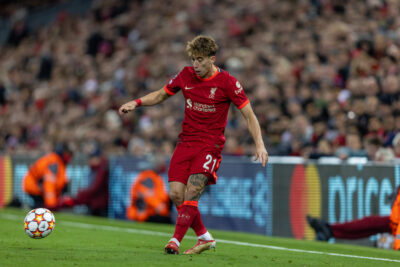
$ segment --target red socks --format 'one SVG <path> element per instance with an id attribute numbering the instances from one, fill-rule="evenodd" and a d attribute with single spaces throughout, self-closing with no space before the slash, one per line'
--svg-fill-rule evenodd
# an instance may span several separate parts
<path id="1" fill-rule="evenodd" d="M 175 232 L 173 236 L 175 238 L 180 242 L 181 242 L 189 227 L 192 227 L 195 232 L 197 236 L 201 235 L 207 232 L 206 228 L 202 222 L 200 214 L 198 208 L 198 201 L 184 201 L 183 205 L 179 206 L 177 219 L 176 223 Z"/>
<path id="2" fill-rule="evenodd" d="M 196 236 L 200 236 L 206 233 L 207 231 L 207 230 L 204 225 L 202 221 L 200 213 L 197 207 L 196 208 L 196 216 L 193 220 L 191 226 L 191 227 L 194 231 L 196 235 Z"/>
<path id="3" fill-rule="evenodd" d="M 181 242 L 188 229 L 192 223 L 193 219 L 196 217 L 197 205 L 196 206 L 192 205 L 195 203 L 188 203 L 189 201 L 186 201 L 180 206 L 179 210 L 176 223 L 175 230 L 173 237 L 174 238 L 175 238 L 180 242 Z M 195 202 L 196 204 L 198 203 L 194 201 L 190 201 L 190 202 Z"/>

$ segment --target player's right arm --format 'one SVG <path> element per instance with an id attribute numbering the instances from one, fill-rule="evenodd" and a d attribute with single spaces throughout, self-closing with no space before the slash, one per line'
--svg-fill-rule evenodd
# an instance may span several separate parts
<path id="1" fill-rule="evenodd" d="M 138 99 L 130 101 L 122 105 L 119 109 L 119 114 L 122 115 L 129 112 L 133 110 L 140 105 L 145 106 L 150 106 L 155 105 L 162 102 L 166 100 L 169 96 L 163 87 L 162 89 L 155 91 L 144 96 Z"/>

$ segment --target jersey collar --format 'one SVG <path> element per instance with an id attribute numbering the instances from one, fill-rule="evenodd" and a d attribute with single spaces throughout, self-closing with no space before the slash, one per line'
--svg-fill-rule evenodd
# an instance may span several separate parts
<path id="1" fill-rule="evenodd" d="M 220 73 L 221 71 L 219 67 L 216 67 L 217 69 L 212 76 L 211 76 L 207 78 L 203 78 L 199 77 L 195 72 L 195 74 L 198 79 L 202 81 L 208 81 L 214 78 L 218 75 L 219 71 Z"/>

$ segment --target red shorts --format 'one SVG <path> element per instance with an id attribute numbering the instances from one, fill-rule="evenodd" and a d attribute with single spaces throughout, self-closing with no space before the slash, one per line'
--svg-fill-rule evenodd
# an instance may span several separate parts
<path id="1" fill-rule="evenodd" d="M 221 159 L 221 149 L 201 142 L 185 142 L 183 143 L 178 143 L 171 159 L 168 172 L 169 182 L 180 182 L 186 184 L 190 175 L 200 173 L 205 175 L 209 178 L 208 184 L 215 184 L 217 180 L 216 172 L 219 167 Z"/>

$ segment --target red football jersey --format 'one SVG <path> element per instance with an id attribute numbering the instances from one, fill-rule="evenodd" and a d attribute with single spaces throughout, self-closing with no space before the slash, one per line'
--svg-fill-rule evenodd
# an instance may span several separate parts
<path id="1" fill-rule="evenodd" d="M 170 95 L 174 95 L 181 89 L 185 100 L 185 117 L 182 126 L 182 131 L 179 136 L 179 140 L 184 141 L 200 141 L 219 146 L 222 148 L 225 142 L 224 131 L 227 123 L 227 119 L 230 103 L 232 102 L 240 109 L 244 107 L 249 102 L 240 83 L 231 75 L 227 72 L 219 68 L 217 72 L 211 77 L 204 79 L 200 78 L 195 72 L 193 67 L 186 67 L 170 81 L 163 89 Z"/>

